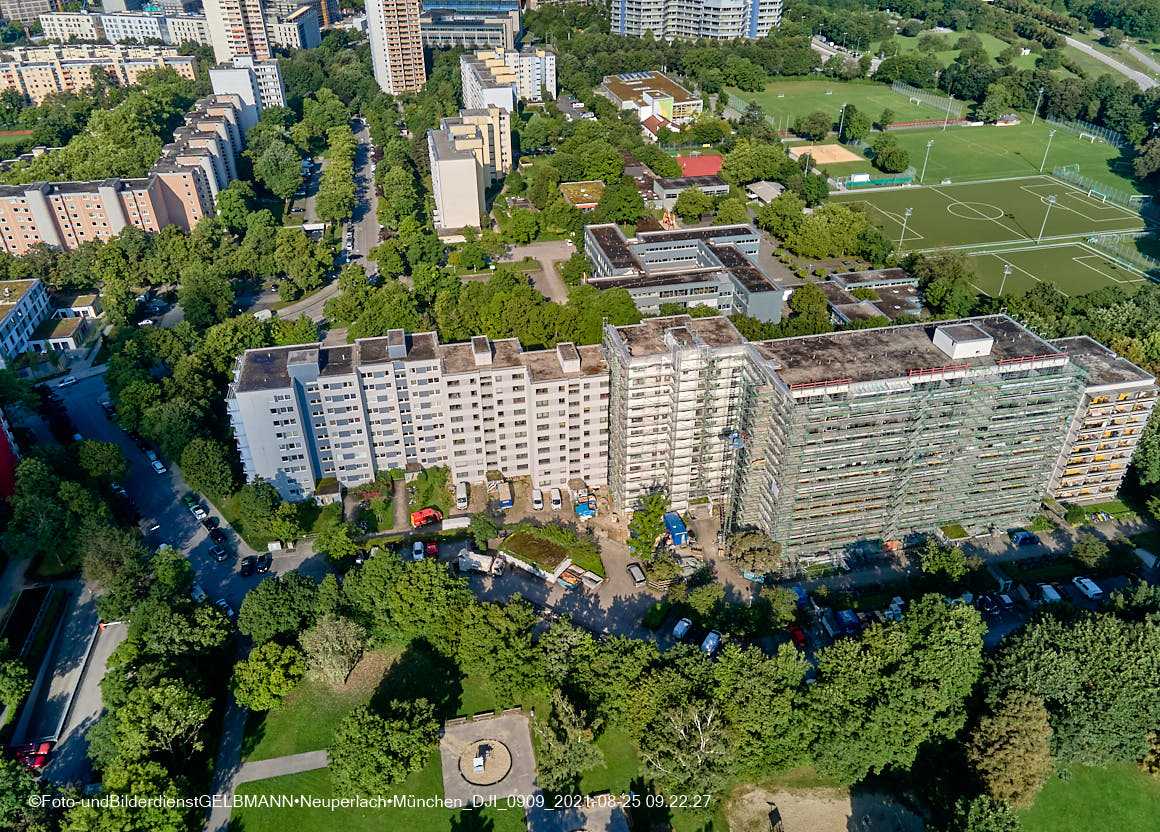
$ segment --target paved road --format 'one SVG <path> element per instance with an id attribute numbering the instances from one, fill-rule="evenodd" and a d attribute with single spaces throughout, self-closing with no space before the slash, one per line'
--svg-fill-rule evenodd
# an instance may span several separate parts
<path id="1" fill-rule="evenodd" d="M 1134 46 L 1128 46 L 1129 53 L 1139 60 L 1155 73 L 1160 73 L 1160 64 L 1156 61 L 1142 52 Z"/>
<path id="2" fill-rule="evenodd" d="M 1132 69 L 1121 62 L 1080 41 L 1067 36 L 1067 44 L 1100 61 L 1138 84 L 1142 90 L 1147 90 L 1158 85 L 1156 80 L 1141 72 Z"/>
<path id="3" fill-rule="evenodd" d="M 241 769 L 241 750 L 244 737 L 246 720 L 248 711 L 237 703 L 230 694 L 226 712 L 223 718 L 223 725 L 218 754 L 215 761 L 215 766 L 211 789 L 212 794 L 224 796 L 233 796 L 236 783 L 236 778 Z M 225 832 L 228 828 L 232 809 L 225 805 L 214 805 L 208 814 L 204 828 L 206 832 Z"/>
<path id="4" fill-rule="evenodd" d="M 558 303 L 565 303 L 568 298 L 568 288 L 555 269 L 555 264 L 569 259 L 577 249 L 567 241 L 543 241 L 521 246 L 512 246 L 497 262 L 518 262 L 529 256 L 540 262 L 542 274 L 533 274 L 533 284 L 547 298 Z"/>
<path id="5" fill-rule="evenodd" d="M 354 209 L 351 222 L 355 230 L 353 252 L 361 256 L 363 265 L 369 275 L 377 274 L 377 265 L 372 261 L 367 260 L 368 252 L 378 243 L 379 227 L 377 220 L 377 192 L 375 187 L 372 156 L 373 148 L 368 128 L 363 127 L 355 132 L 359 142 L 355 159 L 355 183 L 358 200 Z M 362 127 L 358 122 L 354 122 L 354 127 Z"/>
<path id="6" fill-rule="evenodd" d="M 297 214 L 305 222 L 317 222 L 317 216 L 315 203 L 321 175 L 328 161 L 326 157 L 313 160 L 318 163 L 318 167 L 314 169 L 311 175 L 306 181 L 306 196 L 292 200 L 292 208 L 302 208 L 303 210 Z"/>
<path id="7" fill-rule="evenodd" d="M 249 782 L 319 769 L 329 766 L 327 750 L 319 750 L 280 757 L 272 759 L 246 763 L 242 765 L 234 781 L 234 785 Z"/>

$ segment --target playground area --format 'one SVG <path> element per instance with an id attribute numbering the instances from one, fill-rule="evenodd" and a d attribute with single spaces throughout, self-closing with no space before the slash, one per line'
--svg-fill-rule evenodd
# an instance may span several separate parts
<path id="1" fill-rule="evenodd" d="M 1002 294 L 1019 295 L 1046 281 L 1062 294 L 1072 298 L 1113 284 L 1131 293 L 1148 281 L 1147 277 L 1132 267 L 1084 243 L 1067 243 L 1048 246 L 1036 246 L 975 254 L 972 259 L 976 274 L 974 288 L 982 294 L 993 297 Z M 1004 278 L 1006 266 L 1010 266 L 1010 273 Z"/>
<path id="2" fill-rule="evenodd" d="M 1110 203 L 1097 191 L 1087 191 L 1047 175 L 953 185 L 939 185 L 835 194 L 831 201 L 864 206 L 870 219 L 902 250 L 973 249 L 988 246 L 1067 241 L 1093 234 L 1141 230 L 1145 225 L 1138 212 Z"/>

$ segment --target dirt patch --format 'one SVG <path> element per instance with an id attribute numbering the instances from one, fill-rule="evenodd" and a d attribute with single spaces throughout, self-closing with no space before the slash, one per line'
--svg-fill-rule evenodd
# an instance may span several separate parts
<path id="1" fill-rule="evenodd" d="M 336 694 L 344 696 L 353 695 L 360 692 L 372 692 L 377 688 L 390 665 L 394 663 L 397 657 L 380 651 L 366 652 L 343 684 L 331 686 L 331 690 Z"/>
<path id="2" fill-rule="evenodd" d="M 790 159 L 797 160 L 807 153 L 811 154 L 814 164 L 828 164 L 863 161 L 866 160 L 839 145 L 831 144 L 816 144 L 814 145 L 799 145 L 788 148 Z"/>
<path id="3" fill-rule="evenodd" d="M 729 801 L 726 810 L 731 832 L 770 832 L 770 812 L 775 810 L 780 816 L 784 832 L 923 832 L 925 827 L 921 819 L 888 795 L 869 793 L 852 794 L 847 790 L 839 788 L 823 788 L 788 791 L 770 791 L 752 785 L 735 790 Z"/>

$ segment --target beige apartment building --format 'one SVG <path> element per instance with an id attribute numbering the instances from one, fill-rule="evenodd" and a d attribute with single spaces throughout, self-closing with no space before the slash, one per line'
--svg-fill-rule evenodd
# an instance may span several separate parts
<path id="1" fill-rule="evenodd" d="M 158 232 L 168 224 L 190 230 L 205 216 L 213 213 L 216 194 L 237 176 L 236 159 L 242 148 L 240 122 L 241 102 L 237 97 L 214 95 L 198 101 L 146 177 L 83 182 L 45 182 L 0 186 L 0 250 L 20 256 L 41 241 L 56 248 L 72 249 L 89 240 L 108 239 L 130 224 L 147 232 Z"/>
<path id="2" fill-rule="evenodd" d="M 262 0 L 204 0 L 203 4 L 216 62 L 226 63 L 240 57 L 248 57 L 258 61 L 266 61 L 274 58 L 267 31 Z"/>
<path id="3" fill-rule="evenodd" d="M 373 74 L 381 89 L 389 94 L 396 95 L 417 91 L 424 85 L 426 78 L 420 20 L 421 0 L 368 0 L 366 7 L 367 30 L 370 42 Z"/>
<path id="4" fill-rule="evenodd" d="M 178 55 L 176 48 L 165 46 L 128 46 L 115 45 L 52 45 L 36 47 L 11 47 L 0 52 L 0 88 L 13 88 L 36 105 L 52 92 L 79 92 L 92 86 L 92 69 L 103 69 L 121 86 L 136 84 L 139 75 L 145 71 L 168 67 L 174 69 L 179 76 L 192 80 L 196 77 L 195 57 Z"/>
<path id="5" fill-rule="evenodd" d="M 429 131 L 428 138 L 433 194 L 435 202 L 435 225 L 439 228 L 479 227 L 480 215 L 486 211 L 486 190 L 511 170 L 513 162 L 511 142 L 510 115 L 506 110 L 493 106 L 486 109 L 461 110 L 458 117 L 442 119 L 438 130 Z"/>
<path id="6" fill-rule="evenodd" d="M 368 482 L 378 472 L 415 466 L 447 466 L 456 482 L 483 483 L 490 470 L 507 477 L 527 477 L 540 487 L 566 487 L 573 478 L 601 484 L 607 479 L 607 427 L 605 417 L 609 381 L 600 347 L 559 344 L 555 349 L 525 352 L 515 338 L 492 341 L 481 335 L 466 343 L 440 344 L 434 332 L 408 334 L 395 329 L 383 337 L 360 339 L 351 345 L 329 347 L 320 344 L 246 351 L 238 360 L 226 403 L 247 477 L 262 477 L 272 482 L 287 500 L 311 496 L 319 479 L 333 477 L 346 487 Z"/>
<path id="7" fill-rule="evenodd" d="M 526 47 L 520 50 L 498 49 L 460 56 L 460 63 L 464 106 L 470 109 L 496 106 L 513 113 L 518 100 L 543 101 L 545 90 L 549 98 L 556 97 L 556 57 L 550 50 Z"/>

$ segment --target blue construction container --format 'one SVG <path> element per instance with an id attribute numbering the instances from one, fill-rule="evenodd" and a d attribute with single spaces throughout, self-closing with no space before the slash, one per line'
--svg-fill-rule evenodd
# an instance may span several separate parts
<path id="1" fill-rule="evenodd" d="M 668 512 L 663 517 L 664 523 L 671 539 L 672 545 L 677 546 L 688 544 L 688 531 L 683 521 L 678 513 L 674 512 Z"/>

